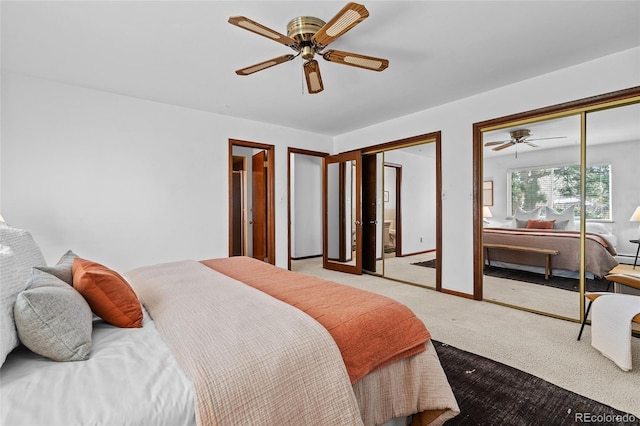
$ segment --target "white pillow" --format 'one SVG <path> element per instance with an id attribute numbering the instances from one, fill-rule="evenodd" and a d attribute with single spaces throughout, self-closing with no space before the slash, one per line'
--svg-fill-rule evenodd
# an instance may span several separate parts
<path id="1" fill-rule="evenodd" d="M 15 266 L 15 257 L 11 248 L 7 246 L 0 244 L 0 313 L 0 366 L 4 363 L 6 357 L 19 343 L 14 321 L 13 312 L 13 307 L 18 293 L 24 289 L 24 285 L 22 285 L 18 279 L 17 270 Z"/>
<path id="2" fill-rule="evenodd" d="M 0 277 L 1 308 L 0 317 L 0 328 L 2 332 L 0 339 L 0 361 L 4 362 L 8 353 L 18 345 L 19 341 L 14 321 L 13 308 L 18 294 L 23 291 L 30 276 L 32 267 L 37 266 L 45 266 L 46 263 L 42 253 L 29 232 L 8 226 L 4 222 L 0 228 L 0 243 L 2 247 L 2 261 Z"/>
<path id="3" fill-rule="evenodd" d="M 513 228 L 526 228 L 527 223 L 529 219 L 538 220 L 540 217 L 540 213 L 541 207 L 528 211 L 526 211 L 519 207 L 517 207 L 515 212 L 513 216 L 514 220 L 513 221 Z"/>
<path id="4" fill-rule="evenodd" d="M 529 211 L 526 211 L 519 207 L 517 207 L 515 213 L 514 212 L 514 217 L 521 220 L 535 219 L 539 219 L 540 215 L 540 212 L 541 208 L 539 207 Z"/>
<path id="5" fill-rule="evenodd" d="M 604 224 L 600 223 L 587 222 L 585 226 L 586 226 L 586 232 L 601 234 L 609 234 L 609 232 L 605 226 Z"/>
<path id="6" fill-rule="evenodd" d="M 545 214 L 546 220 L 551 220 L 555 219 L 557 222 L 568 221 L 565 230 L 572 231 L 576 230 L 574 215 L 575 205 L 573 205 L 560 212 L 558 212 L 553 209 L 549 207 L 545 207 Z"/>

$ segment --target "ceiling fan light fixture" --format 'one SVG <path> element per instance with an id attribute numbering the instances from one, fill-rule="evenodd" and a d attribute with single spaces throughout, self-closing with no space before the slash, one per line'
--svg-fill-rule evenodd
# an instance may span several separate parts
<path id="1" fill-rule="evenodd" d="M 532 135 L 531 131 L 528 129 L 518 129 L 510 132 L 510 135 L 512 139 L 520 140 L 521 139 L 528 137 Z"/>
<path id="2" fill-rule="evenodd" d="M 310 60 L 314 58 L 315 52 L 314 48 L 311 46 L 303 46 L 301 50 L 301 55 L 304 60 Z"/>
<path id="3" fill-rule="evenodd" d="M 243 16 L 234 16 L 229 18 L 228 22 L 234 25 L 285 45 L 298 52 L 294 55 L 286 55 L 272 59 L 237 70 L 236 75 L 249 75 L 300 56 L 304 59 L 303 68 L 307 83 L 308 93 L 312 94 L 322 92 L 323 86 L 319 66 L 314 57 L 317 53 L 328 61 L 375 71 L 381 71 L 387 68 L 389 61 L 385 59 L 338 51 L 331 51 L 323 52 L 327 46 L 369 16 L 367 9 L 361 4 L 349 2 L 327 23 L 320 19 L 310 16 L 302 16 L 292 19 L 287 26 L 287 36 Z"/>
<path id="4" fill-rule="evenodd" d="M 309 16 L 301 16 L 291 20 L 287 26 L 287 36 L 293 39 L 301 45 L 308 41 L 310 46 L 312 38 L 318 31 L 321 28 L 325 25 L 325 22 L 321 19 Z"/>

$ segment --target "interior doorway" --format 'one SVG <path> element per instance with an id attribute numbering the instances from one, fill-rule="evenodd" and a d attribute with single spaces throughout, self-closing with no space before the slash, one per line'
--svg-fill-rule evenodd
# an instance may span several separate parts
<path id="1" fill-rule="evenodd" d="M 275 265 L 275 211 L 274 188 L 274 146 L 260 143 L 236 140 L 229 140 L 229 256 L 249 256 Z"/>
<path id="2" fill-rule="evenodd" d="M 330 154 L 322 152 L 289 147 L 288 152 L 288 267 L 291 271 L 291 261 L 317 257 L 321 257 L 323 253 L 322 206 L 322 158 Z"/>

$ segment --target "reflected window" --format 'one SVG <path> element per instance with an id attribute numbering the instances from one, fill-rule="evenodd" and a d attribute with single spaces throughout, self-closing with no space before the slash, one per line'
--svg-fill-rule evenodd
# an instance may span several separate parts
<path id="1" fill-rule="evenodd" d="M 574 205 L 574 218 L 580 218 L 579 208 L 581 189 L 581 176 L 579 164 L 554 167 L 543 167 L 509 170 L 507 178 L 510 183 L 511 201 L 510 211 L 513 215 L 518 207 L 527 211 L 546 206 L 558 211 L 562 211 Z M 586 166 L 586 180 L 585 207 L 586 219 L 611 220 L 611 163 L 606 164 Z"/>

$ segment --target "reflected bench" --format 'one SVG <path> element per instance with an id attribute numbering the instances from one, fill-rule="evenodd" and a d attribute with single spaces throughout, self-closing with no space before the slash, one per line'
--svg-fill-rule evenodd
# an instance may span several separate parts
<path id="1" fill-rule="evenodd" d="M 491 266 L 490 250 L 500 250 L 524 252 L 545 255 L 545 281 L 552 275 L 552 262 L 551 257 L 560 253 L 559 250 L 530 247 L 512 245 L 484 243 L 483 246 L 485 254 L 485 261 L 487 262 L 487 266 Z"/>

